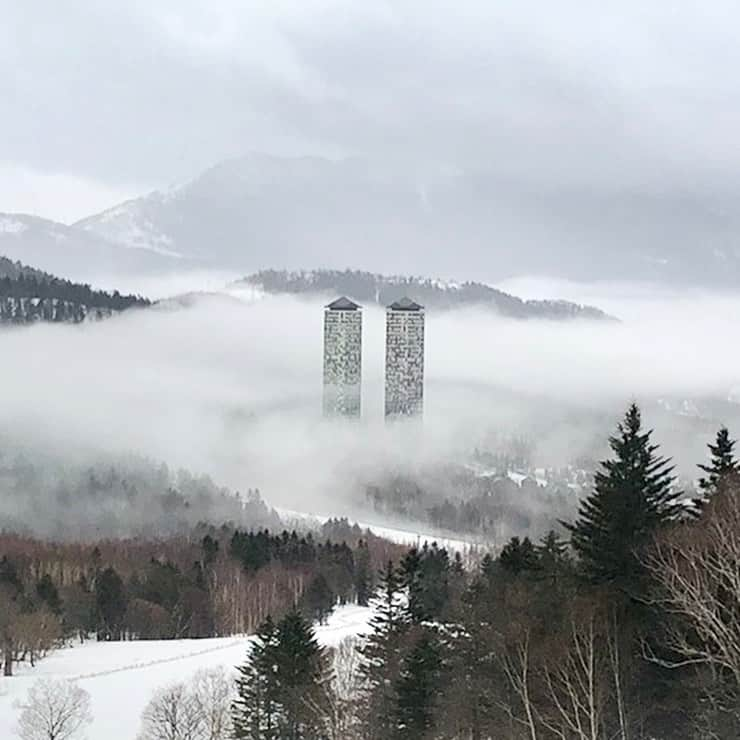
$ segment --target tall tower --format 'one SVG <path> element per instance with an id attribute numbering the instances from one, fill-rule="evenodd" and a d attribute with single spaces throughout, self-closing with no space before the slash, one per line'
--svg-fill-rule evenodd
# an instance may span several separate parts
<path id="1" fill-rule="evenodd" d="M 425 316 L 423 307 L 406 297 L 393 303 L 387 308 L 386 321 L 385 408 L 385 417 L 421 416 L 423 408 L 424 382 L 424 348 Z"/>
<path id="2" fill-rule="evenodd" d="M 324 324 L 323 400 L 324 415 L 328 417 L 338 416 L 359 417 L 361 412 L 361 364 L 362 342 L 362 314 L 360 306 L 345 297 L 341 297 L 325 307 Z"/>

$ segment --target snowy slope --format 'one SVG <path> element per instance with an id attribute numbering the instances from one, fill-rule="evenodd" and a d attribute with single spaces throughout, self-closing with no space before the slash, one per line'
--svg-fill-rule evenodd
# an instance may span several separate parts
<path id="1" fill-rule="evenodd" d="M 579 186 L 553 188 L 542 182 L 534 191 L 520 180 L 493 169 L 450 170 L 432 165 L 416 168 L 402 162 L 391 164 L 382 158 L 370 160 L 272 156 L 252 154 L 219 163 L 178 187 L 148 194 L 76 223 L 82 232 L 138 249 L 129 251 L 180 255 L 244 273 L 272 265 L 294 269 L 314 265 L 376 269 L 415 275 L 422 265 L 427 273 L 493 281 L 534 274 L 584 281 L 612 279 L 736 286 L 740 272 L 740 254 L 734 245 L 740 222 L 735 193 L 687 196 L 685 192 L 650 194 L 620 187 L 608 192 L 591 192 Z M 664 245 L 671 245 L 669 261 Z M 458 273 L 463 264 L 468 274 Z"/>
<path id="2" fill-rule="evenodd" d="M 102 643 L 91 642 L 62 649 L 45 658 L 34 668 L 20 665 L 17 677 L 9 679 L 0 678 L 0 740 L 9 740 L 14 737 L 18 711 L 14 706 L 15 702 L 23 699 L 29 686 L 39 677 L 78 679 L 81 686 L 91 695 L 93 723 L 88 732 L 88 740 L 135 740 L 142 712 L 155 690 L 164 685 L 190 679 L 199 669 L 223 666 L 229 669 L 244 662 L 249 639 L 232 637 L 197 640 L 142 641 Z M 317 636 L 324 646 L 336 646 L 344 637 L 367 632 L 370 609 L 356 606 L 343 606 L 334 611 L 326 625 L 317 627 Z"/>
<path id="3" fill-rule="evenodd" d="M 126 249 L 100 235 L 85 230 L 29 215 L 0 213 L 0 255 L 77 282 L 96 282 L 96 278 L 108 276 L 159 274 L 196 266 L 189 263 L 183 267 L 183 260 L 150 250 L 138 249 Z"/>
<path id="4" fill-rule="evenodd" d="M 418 546 L 435 543 L 451 552 L 458 552 L 462 554 L 490 548 L 493 544 L 479 541 L 473 535 L 457 537 L 452 537 L 425 529 L 420 524 L 418 529 L 411 530 L 388 525 L 365 522 L 349 517 L 350 524 L 359 526 L 362 530 L 366 530 L 377 536 L 401 545 Z M 322 515 L 306 513 L 279 507 L 275 507 L 282 520 L 290 525 L 307 524 L 311 526 L 321 525 L 333 517 Z"/>

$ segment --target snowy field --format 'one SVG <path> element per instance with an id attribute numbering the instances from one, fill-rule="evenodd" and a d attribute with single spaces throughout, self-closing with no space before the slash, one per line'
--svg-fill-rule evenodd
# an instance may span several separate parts
<path id="1" fill-rule="evenodd" d="M 24 699 L 27 689 L 40 677 L 75 679 L 91 695 L 93 722 L 87 733 L 88 740 L 136 740 L 141 714 L 156 689 L 171 683 L 188 680 L 200 669 L 221 666 L 231 668 L 244 662 L 249 639 L 232 637 L 197 640 L 144 641 L 79 644 L 56 651 L 32 668 L 26 665 L 18 665 L 17 677 L 0 679 L 0 740 L 14 739 L 18 711 L 14 706 L 15 701 Z M 346 606 L 336 609 L 325 625 L 317 627 L 317 636 L 324 646 L 334 646 L 346 637 L 367 632 L 371 609 L 357 606 Z"/>
<path id="2" fill-rule="evenodd" d="M 349 518 L 349 524 L 358 526 L 363 530 L 369 530 L 372 534 L 398 544 L 413 546 L 421 546 L 425 543 L 431 544 L 436 542 L 438 546 L 446 548 L 450 552 L 464 554 L 481 550 L 485 552 L 492 547 L 492 543 L 485 544 L 476 540 L 472 535 L 465 539 L 430 533 L 418 530 L 416 531 L 365 522 Z M 324 515 L 311 514 L 278 507 L 274 507 L 281 518 L 289 527 L 304 524 L 312 526 L 320 525 L 332 518 Z"/>

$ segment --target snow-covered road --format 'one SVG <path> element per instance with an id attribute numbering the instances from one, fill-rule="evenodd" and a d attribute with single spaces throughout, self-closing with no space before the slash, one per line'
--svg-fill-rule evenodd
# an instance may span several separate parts
<path id="1" fill-rule="evenodd" d="M 23 699 L 29 686 L 39 677 L 79 679 L 79 684 L 91 695 L 93 722 L 88 731 L 88 740 L 135 740 L 142 711 L 156 689 L 167 684 L 188 679 L 200 669 L 221 666 L 231 668 L 244 662 L 249 637 L 194 640 L 173 640 L 100 643 L 94 642 L 68 647 L 54 652 L 32 669 L 25 665 L 18 666 L 17 677 L 0 679 L 0 740 L 14 739 L 18 711 L 14 706 L 15 702 Z M 326 624 L 317 627 L 317 636 L 324 646 L 334 646 L 347 636 L 367 632 L 371 609 L 352 605 L 337 608 Z"/>

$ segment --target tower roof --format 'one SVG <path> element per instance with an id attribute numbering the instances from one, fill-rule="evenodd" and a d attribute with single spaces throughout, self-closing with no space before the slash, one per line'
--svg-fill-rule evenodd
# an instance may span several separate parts
<path id="1" fill-rule="evenodd" d="M 388 306 L 388 310 L 399 311 L 419 311 L 423 310 L 423 306 L 415 302 L 408 297 L 404 297 L 394 302 Z"/>
<path id="2" fill-rule="evenodd" d="M 330 303 L 325 307 L 331 310 L 335 310 L 352 311 L 360 309 L 360 306 L 344 296 L 343 296 Z"/>

